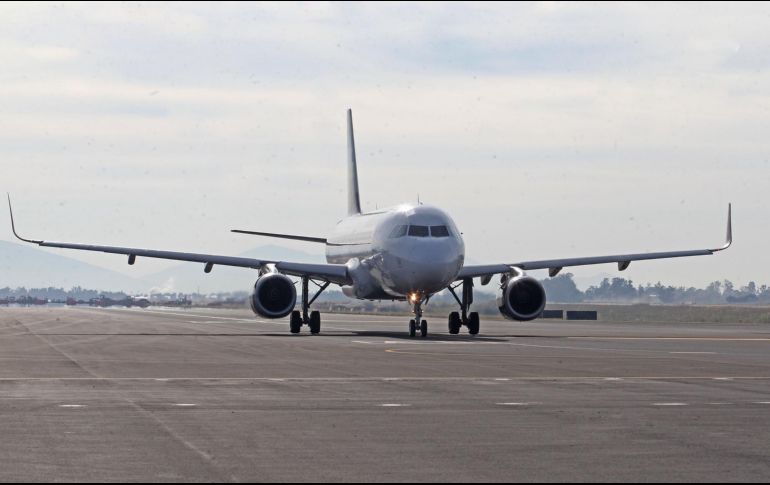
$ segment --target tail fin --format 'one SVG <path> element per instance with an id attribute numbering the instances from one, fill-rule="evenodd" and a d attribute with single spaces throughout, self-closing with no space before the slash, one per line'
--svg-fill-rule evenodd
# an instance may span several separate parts
<path id="1" fill-rule="evenodd" d="M 352 215 L 361 213 L 356 159 L 352 115 L 352 110 L 348 108 L 347 115 L 347 148 L 348 168 L 347 172 L 348 198 L 348 215 Z"/>

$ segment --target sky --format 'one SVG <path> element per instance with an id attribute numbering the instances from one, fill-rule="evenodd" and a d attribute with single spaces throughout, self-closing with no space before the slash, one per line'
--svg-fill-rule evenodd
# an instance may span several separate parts
<path id="1" fill-rule="evenodd" d="M 602 274 L 623 276 L 636 281 L 702 286 L 713 280 L 770 283 L 770 227 L 766 202 L 770 179 L 770 6 L 766 3 L 341 3 L 68 3 L 0 2 L 0 189 L 12 193 L 18 228 L 26 236 L 52 240 L 229 254 L 237 254 L 270 241 L 228 233 L 233 228 L 324 236 L 345 213 L 345 110 L 353 109 L 363 207 L 373 209 L 419 200 L 448 210 L 464 234 L 468 258 L 477 264 L 635 252 L 718 247 L 723 243 L 727 204 L 733 202 L 735 245 L 719 256 L 632 264 L 623 274 L 610 265 L 567 270 L 581 277 Z M 175 263 L 142 260 L 130 268 L 120 256 L 59 251 L 63 254 L 124 273 L 149 274 Z M 311 252 L 322 248 L 289 241 L 285 245 Z M 10 227 L 0 231 L 0 239 L 13 240 Z"/>

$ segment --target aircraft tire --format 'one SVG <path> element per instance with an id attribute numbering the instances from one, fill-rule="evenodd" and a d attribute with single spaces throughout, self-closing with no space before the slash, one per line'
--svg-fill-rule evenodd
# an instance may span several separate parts
<path id="1" fill-rule="evenodd" d="M 448 322 L 448 326 L 449 334 L 454 335 L 458 335 L 461 328 L 461 320 L 458 312 L 451 312 L 449 316 Z"/>
<path id="2" fill-rule="evenodd" d="M 296 334 L 300 333 L 302 324 L 302 319 L 301 315 L 299 311 L 292 311 L 290 318 L 290 331 L 292 334 Z"/>
<path id="3" fill-rule="evenodd" d="M 477 335 L 480 330 L 480 323 L 479 314 L 476 312 L 471 312 L 469 316 L 469 320 L 467 324 L 469 333 L 471 335 Z"/>
<path id="4" fill-rule="evenodd" d="M 410 337 L 415 337 L 416 335 L 416 324 L 415 320 L 410 320 L 409 325 L 409 329 Z"/>
<path id="5" fill-rule="evenodd" d="M 425 338 L 428 334 L 428 327 L 427 322 L 426 320 L 422 320 L 420 327 L 421 337 Z"/>
<path id="6" fill-rule="evenodd" d="M 321 325 L 320 311 L 312 311 L 310 315 L 310 320 L 309 325 L 311 334 L 316 335 L 320 333 Z"/>

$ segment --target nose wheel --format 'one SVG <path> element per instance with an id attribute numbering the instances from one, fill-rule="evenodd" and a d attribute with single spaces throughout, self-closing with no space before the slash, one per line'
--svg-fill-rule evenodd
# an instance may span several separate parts
<path id="1" fill-rule="evenodd" d="M 416 337 L 418 330 L 422 338 L 427 337 L 428 333 L 428 326 L 426 320 L 421 320 L 419 324 L 413 318 L 409 324 L 409 329 L 410 337 Z"/>
<path id="2" fill-rule="evenodd" d="M 418 330 L 421 337 L 425 338 L 428 334 L 428 325 L 427 320 L 422 320 L 422 300 L 417 300 L 419 301 L 413 302 L 413 310 L 415 315 L 415 319 L 410 320 L 409 325 L 409 333 L 412 338 L 416 337 Z"/>

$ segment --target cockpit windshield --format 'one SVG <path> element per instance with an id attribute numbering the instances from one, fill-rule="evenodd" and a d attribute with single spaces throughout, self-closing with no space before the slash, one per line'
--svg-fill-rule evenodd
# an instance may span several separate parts
<path id="1" fill-rule="evenodd" d="M 408 231 L 408 236 L 423 237 L 429 237 L 429 230 L 428 226 L 410 225 Z"/>
<path id="2" fill-rule="evenodd" d="M 449 231 L 447 227 L 448 226 L 430 226 L 430 230 L 432 238 L 433 237 L 438 237 L 442 238 L 445 237 L 449 237 L 450 235 Z"/>
<path id="3" fill-rule="evenodd" d="M 403 237 L 407 235 L 414 237 L 426 237 L 443 238 L 450 237 L 451 233 L 448 227 L 444 225 L 436 226 L 408 225 L 399 225 L 394 227 L 389 236 L 389 238 L 394 239 Z"/>
<path id="4" fill-rule="evenodd" d="M 408 226 L 406 225 L 399 225 L 394 228 L 391 233 L 389 237 L 393 239 L 402 237 L 406 235 L 407 233 Z"/>

